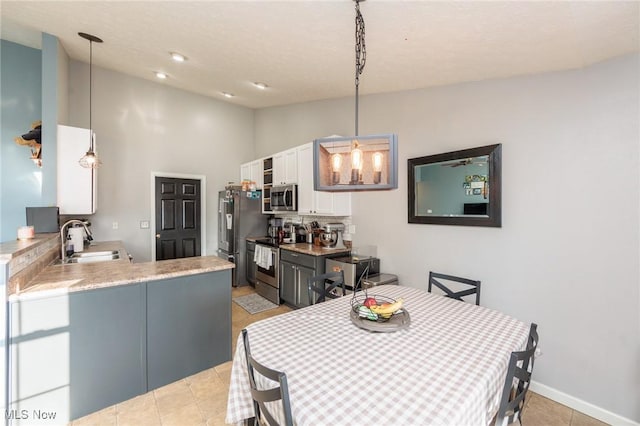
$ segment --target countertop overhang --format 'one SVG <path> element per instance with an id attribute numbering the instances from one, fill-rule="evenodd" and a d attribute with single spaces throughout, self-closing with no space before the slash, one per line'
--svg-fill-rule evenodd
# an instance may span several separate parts
<path id="1" fill-rule="evenodd" d="M 109 250 L 119 250 L 121 259 L 117 260 L 89 263 L 65 264 L 53 264 L 46 267 L 24 287 L 8 298 L 11 300 L 26 298 L 48 296 L 56 294 L 95 289 L 138 283 L 225 270 L 235 268 L 234 264 L 216 256 L 204 256 L 148 262 L 134 263 L 130 262 L 125 248 L 122 242 L 118 241 L 97 242 L 84 250 L 87 252 Z"/>

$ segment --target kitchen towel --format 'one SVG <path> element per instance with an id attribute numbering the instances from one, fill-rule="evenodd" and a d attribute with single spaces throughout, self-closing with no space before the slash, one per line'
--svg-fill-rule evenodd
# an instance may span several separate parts
<path id="1" fill-rule="evenodd" d="M 254 259 L 255 263 L 260 267 L 264 269 L 269 269 L 273 264 L 272 252 L 269 248 L 258 245 L 257 244 L 255 248 Z"/>

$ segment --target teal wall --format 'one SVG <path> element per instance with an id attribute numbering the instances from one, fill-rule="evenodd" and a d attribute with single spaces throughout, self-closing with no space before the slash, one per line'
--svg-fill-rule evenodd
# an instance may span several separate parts
<path id="1" fill-rule="evenodd" d="M 59 85 L 60 73 L 58 53 L 61 48 L 56 37 L 43 32 L 42 37 L 42 120 L 44 132 L 42 139 L 47 151 L 43 151 L 42 184 L 42 205 L 50 206 L 57 205 L 57 125 L 62 122 L 59 111 L 61 100 L 64 96 Z"/>
<path id="2" fill-rule="evenodd" d="M 42 51 L 0 39 L 0 96 L 1 102 L 0 137 L 0 242 L 16 239 L 18 227 L 26 224 L 25 206 L 43 206 L 51 203 L 43 194 L 43 170 L 37 167 L 30 158 L 31 153 L 28 147 L 20 146 L 14 142 L 14 138 L 29 131 L 32 121 L 42 120 Z M 47 147 L 43 146 L 43 159 L 46 158 Z"/>

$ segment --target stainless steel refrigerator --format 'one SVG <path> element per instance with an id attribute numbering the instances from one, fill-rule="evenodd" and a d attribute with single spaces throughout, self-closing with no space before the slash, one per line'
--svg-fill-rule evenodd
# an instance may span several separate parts
<path id="1" fill-rule="evenodd" d="M 268 216 L 261 213 L 261 197 L 251 197 L 252 193 L 244 191 L 239 187 L 229 187 L 225 190 L 219 192 L 218 213 L 218 256 L 236 264 L 232 274 L 232 285 L 235 287 L 249 284 L 246 277 L 246 237 L 251 236 L 259 237 L 266 235 Z"/>

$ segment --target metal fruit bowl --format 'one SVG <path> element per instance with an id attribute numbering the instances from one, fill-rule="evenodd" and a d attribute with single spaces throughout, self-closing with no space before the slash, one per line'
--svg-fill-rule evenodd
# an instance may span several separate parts
<path id="1" fill-rule="evenodd" d="M 366 293 L 355 296 L 357 295 L 352 296 L 351 305 L 352 309 L 359 317 L 370 321 L 377 322 L 386 322 L 394 315 L 392 314 L 386 317 L 373 313 L 373 315 L 363 315 L 361 307 L 363 307 L 368 310 L 364 305 L 365 299 L 370 298 L 374 298 L 378 304 L 387 303 L 395 303 L 396 300 L 387 296 L 366 294 Z"/>

